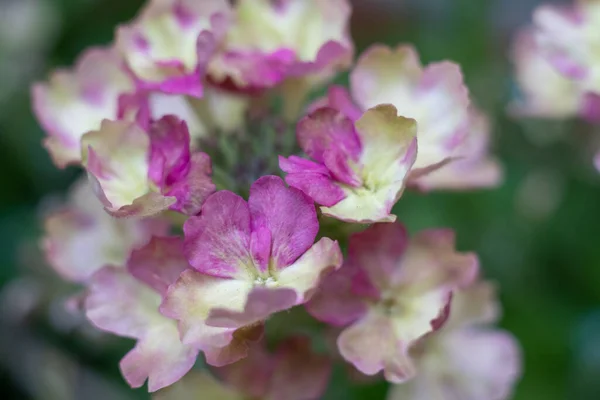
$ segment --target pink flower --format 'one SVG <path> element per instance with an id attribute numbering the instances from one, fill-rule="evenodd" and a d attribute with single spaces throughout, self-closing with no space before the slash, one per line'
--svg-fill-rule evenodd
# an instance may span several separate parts
<path id="1" fill-rule="evenodd" d="M 139 80 L 142 87 L 173 94 L 184 94 L 196 97 L 202 97 L 202 78 L 206 64 L 226 31 L 230 16 L 230 8 L 227 0 L 205 0 L 201 2 L 190 0 L 150 0 L 147 6 L 133 22 L 118 29 L 116 36 L 116 44 L 130 68 Z"/>
<path id="2" fill-rule="evenodd" d="M 212 58 L 208 67 L 209 80 L 213 83 L 246 91 L 273 87 L 288 78 L 296 78 L 309 77 L 313 80 L 322 80 L 330 77 L 340 69 L 348 66 L 351 62 L 353 47 L 348 28 L 350 13 L 350 6 L 346 0 L 286 0 L 273 2 L 269 0 L 243 0 L 236 3 L 233 13 L 233 21 L 221 45 L 221 49 Z"/>
<path id="3" fill-rule="evenodd" d="M 297 137 L 302 148 L 314 161 L 307 160 L 296 156 L 287 158 L 280 157 L 280 168 L 287 173 L 286 183 L 301 190 L 322 206 L 321 211 L 325 214 L 345 221 L 366 223 L 373 222 L 395 221 L 395 216 L 391 214 L 391 209 L 401 195 L 410 170 L 415 160 L 417 149 L 416 136 L 416 125 L 414 120 L 397 116 L 396 109 L 390 105 L 381 105 L 367 111 L 355 122 L 341 112 L 331 108 L 319 108 L 300 121 L 297 127 Z"/>
<path id="4" fill-rule="evenodd" d="M 452 295 L 455 290 L 468 284 L 474 279 L 478 269 L 477 257 L 471 253 L 457 253 L 454 249 L 454 234 L 448 230 L 425 230 L 409 240 L 404 227 L 398 223 L 390 224 L 376 224 L 350 238 L 348 259 L 342 268 L 325 279 L 319 290 L 307 306 L 309 312 L 318 319 L 339 326 L 347 326 L 338 337 L 337 344 L 342 357 L 354 365 L 358 370 L 367 375 L 373 375 L 383 370 L 386 380 L 396 383 L 405 382 L 415 375 L 415 367 L 409 351 L 418 340 L 441 327 L 447 319 Z"/>
<path id="5" fill-rule="evenodd" d="M 521 374 L 521 357 L 519 347 L 513 336 L 506 332 L 486 326 L 497 320 L 499 312 L 493 286 L 484 282 L 479 282 L 464 290 L 457 291 L 452 300 L 452 310 L 448 321 L 444 327 L 428 336 L 415 345 L 411 352 L 416 361 L 418 373 L 410 382 L 392 387 L 388 395 L 388 400 L 427 400 L 441 398 L 459 398 L 463 400 L 505 400 L 511 397 L 512 389 Z"/>
<path id="6" fill-rule="evenodd" d="M 510 111 L 517 116 L 532 116 L 548 118 L 566 118 L 576 115 L 580 109 L 583 94 L 581 85 L 560 73 L 545 56 L 536 41 L 532 31 L 528 30 L 522 32 L 517 36 L 513 52 L 513 59 L 516 69 L 516 78 L 522 93 L 521 98 L 510 104 Z"/>
<path id="7" fill-rule="evenodd" d="M 123 265 L 132 249 L 140 246 L 146 243 L 152 235 L 165 235 L 170 225 L 165 221 L 157 219 L 133 220 L 119 220 L 109 217 L 97 201 L 92 190 L 87 181 L 79 181 L 72 188 L 68 203 L 62 208 L 48 216 L 45 221 L 45 235 L 42 241 L 42 246 L 48 263 L 65 279 L 76 282 L 86 282 L 98 270 L 105 265 Z"/>
<path id="8" fill-rule="evenodd" d="M 153 396 L 153 400 L 192 400 L 200 397 L 223 400 L 240 400 L 246 398 L 253 398 L 267 400 L 315 400 L 321 397 L 327 386 L 331 370 L 331 361 L 325 356 L 316 354 L 312 352 L 309 340 L 305 337 L 293 337 L 280 344 L 274 354 L 269 354 L 263 346 L 253 346 L 247 358 L 229 366 L 218 369 L 215 374 L 223 380 L 220 382 L 203 373 L 190 374 L 174 386 L 160 392 Z"/>
<path id="9" fill-rule="evenodd" d="M 176 382 L 190 370 L 195 362 L 199 351 L 192 346 L 182 344 L 176 322 L 160 314 L 158 308 L 166 289 L 188 265 L 182 254 L 182 241 L 177 238 L 155 238 L 146 246 L 133 252 L 127 263 L 127 270 L 109 266 L 105 267 L 92 276 L 85 301 L 86 316 L 96 327 L 120 336 L 137 339 L 136 346 L 120 361 L 120 369 L 128 384 L 135 388 L 142 386 L 147 378 L 149 391 L 155 391 Z"/>
<path id="10" fill-rule="evenodd" d="M 471 128 L 472 114 L 468 90 L 464 84 L 461 70 L 457 64 L 447 61 L 435 63 L 423 67 L 414 48 L 407 45 L 401 45 L 394 49 L 380 45 L 374 45 L 365 51 L 359 58 L 350 76 L 350 93 L 339 87 L 330 88 L 327 98 L 316 102 L 320 106 L 330 106 L 344 113 L 348 118 L 355 120 L 366 110 L 381 104 L 390 104 L 397 108 L 398 115 L 415 119 L 417 123 L 419 148 L 409 181 L 410 185 L 418 187 L 423 190 L 443 188 L 463 188 L 494 185 L 497 181 L 481 182 L 476 172 L 457 175 L 451 173 L 439 175 L 440 179 L 434 179 L 424 184 L 425 176 L 432 171 L 445 168 L 454 161 L 461 159 L 478 158 L 485 163 L 488 151 L 487 147 L 479 149 L 478 154 L 470 154 L 471 146 L 466 142 L 479 141 L 471 136 L 482 136 Z M 461 182 L 446 182 L 443 178 L 447 174 L 452 180 Z"/>
<path id="11" fill-rule="evenodd" d="M 597 27 L 600 23 L 600 0 L 577 0 L 571 7 L 560 7 L 552 5 L 542 5 L 534 12 L 534 26 L 520 34 L 517 38 L 515 56 L 515 61 L 517 68 L 517 78 L 525 96 L 524 104 L 516 105 L 517 112 L 544 117 L 567 117 L 578 114 L 589 121 L 595 122 L 600 121 L 600 40 Z"/>
<path id="12" fill-rule="evenodd" d="M 103 121 L 100 130 L 87 133 L 82 140 L 83 163 L 87 171 L 97 196 L 103 204 L 107 212 L 116 217 L 153 215 L 167 209 L 175 210 L 190 215 L 198 214 L 203 201 L 216 189 L 210 178 L 211 172 L 211 163 L 207 154 L 199 152 L 190 153 L 190 139 L 186 124 L 173 116 L 167 116 L 152 124 L 147 134 L 135 123 Z"/>
<path id="13" fill-rule="evenodd" d="M 102 119 L 114 119 L 118 117 L 120 96 L 135 92 L 134 82 L 125 70 L 123 61 L 113 48 L 92 48 L 83 53 L 72 70 L 58 70 L 52 74 L 48 83 L 37 83 L 32 87 L 33 108 L 38 120 L 49 136 L 43 141 L 55 164 L 60 168 L 79 162 L 81 158 L 80 140 L 83 134 L 91 130 L 99 129 Z"/>
<path id="14" fill-rule="evenodd" d="M 248 331 L 258 326 L 273 313 L 307 301 L 319 283 L 321 275 L 340 266 L 342 260 L 338 243 L 324 237 L 314 245 L 313 243 L 319 228 L 314 205 L 299 189 L 287 188 L 279 177 L 265 175 L 252 185 L 248 202 L 230 191 L 220 191 L 209 197 L 203 206 L 200 216 L 190 218 L 184 226 L 185 238 L 185 253 L 193 269 L 184 272 L 176 283 L 171 286 L 161 308 L 165 315 L 178 320 L 183 342 L 197 346 L 204 351 L 209 365 L 224 365 L 246 357 L 247 346 L 230 345 L 241 335 L 243 340 Z"/>

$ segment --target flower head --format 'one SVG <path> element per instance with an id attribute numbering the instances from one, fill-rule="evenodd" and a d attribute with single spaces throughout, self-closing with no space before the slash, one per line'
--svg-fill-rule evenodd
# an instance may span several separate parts
<path id="1" fill-rule="evenodd" d="M 340 266 L 341 254 L 337 243 L 325 237 L 313 245 L 319 227 L 313 203 L 299 189 L 287 188 L 280 178 L 266 175 L 252 185 L 248 202 L 231 192 L 220 191 L 209 197 L 203 206 L 200 216 L 190 218 L 184 226 L 186 255 L 193 269 L 184 272 L 178 281 L 170 287 L 162 309 L 165 314 L 178 320 L 184 343 L 192 343 L 205 351 L 209 363 L 220 365 L 232 362 L 245 356 L 246 348 L 241 349 L 242 353 L 228 355 L 219 350 L 230 344 L 239 335 L 260 324 L 273 313 L 307 301 L 317 286 L 323 273 Z"/>
<path id="2" fill-rule="evenodd" d="M 87 318 L 98 328 L 121 336 L 137 339 L 135 347 L 121 360 L 120 369 L 127 382 L 134 388 L 142 386 L 148 378 L 148 391 L 155 391 L 176 382 L 189 371 L 195 362 L 198 352 L 197 348 L 181 343 L 176 322 L 160 314 L 158 308 L 166 289 L 188 265 L 182 254 L 182 241 L 177 238 L 153 238 L 149 244 L 142 248 L 133 252 L 127 263 L 127 270 L 108 266 L 95 273 L 90 282 L 85 304 Z"/>
<path id="3" fill-rule="evenodd" d="M 83 163 L 87 170 L 95 191 L 107 211 L 115 217 L 154 215 L 168 208 L 191 215 L 197 214 L 205 198 L 214 191 L 215 187 L 210 178 L 211 166 L 209 157 L 203 152 L 190 153 L 190 139 L 186 124 L 173 116 L 167 116 L 152 124 L 148 134 L 136 124 L 122 121 L 103 121 L 100 130 L 87 133 L 82 140 Z"/>
<path id="4" fill-rule="evenodd" d="M 32 92 L 34 113 L 49 136 L 44 141 L 44 145 L 50 153 L 55 164 L 62 168 L 69 164 L 77 163 L 81 160 L 80 139 L 87 131 L 99 129 L 103 119 L 117 119 L 119 112 L 119 100 L 121 96 L 134 93 L 135 87 L 132 77 L 128 74 L 122 60 L 114 48 L 92 48 L 83 53 L 72 70 L 60 70 L 53 72 L 48 83 L 38 83 L 33 86 Z"/>
<path id="5" fill-rule="evenodd" d="M 411 351 L 417 365 L 418 375 L 408 383 L 394 386 L 388 394 L 388 400 L 426 400 L 451 397 L 467 400 L 505 400 L 510 398 L 513 386 L 520 374 L 520 350 L 514 338 L 506 332 L 486 326 L 496 321 L 499 313 L 499 306 L 495 298 L 494 287 L 487 282 L 478 282 L 470 287 L 456 292 L 452 300 L 452 310 L 448 321 L 444 327 L 421 340 Z"/>
<path id="6" fill-rule="evenodd" d="M 45 221 L 45 234 L 42 244 L 48 263 L 64 278 L 76 282 L 87 282 L 94 273 L 105 265 L 124 265 L 131 250 L 146 243 L 152 235 L 163 235 L 167 233 L 168 223 L 160 219 L 128 220 L 117 220 L 108 216 L 95 197 L 93 192 L 87 181 L 78 181 L 73 187 L 68 204 L 47 217 Z"/>
<path id="7" fill-rule="evenodd" d="M 298 123 L 297 130 L 298 140 L 302 148 L 314 161 L 292 156 L 287 159 L 280 157 L 280 168 L 287 173 L 286 182 L 291 186 L 300 189 L 320 205 L 323 213 L 345 221 L 358 222 L 371 222 L 394 221 L 396 217 L 391 214 L 391 209 L 402 193 L 410 170 L 415 160 L 417 150 L 416 135 L 416 124 L 414 120 L 397 116 L 396 109 L 389 105 L 381 105 L 367 111 L 355 122 L 341 112 L 329 107 L 317 109 Z"/>
<path id="8" fill-rule="evenodd" d="M 174 94 L 184 94 L 197 97 L 202 97 L 202 78 L 205 66 L 225 31 L 229 20 L 230 9 L 227 0 L 205 0 L 201 2 L 190 0 L 152 0 L 133 22 L 118 29 L 116 37 L 116 44 L 126 60 L 129 67 L 139 80 L 142 87 Z"/>
<path id="9" fill-rule="evenodd" d="M 470 283 L 475 277 L 478 267 L 476 255 L 470 253 L 464 254 L 454 251 L 454 234 L 447 230 L 425 230 L 409 240 L 406 232 L 401 224 L 375 224 L 363 232 L 353 235 L 350 240 L 348 258 L 340 270 L 330 275 L 308 305 L 309 312 L 318 319 L 339 326 L 348 326 L 341 332 L 337 342 L 341 355 L 364 374 L 373 375 L 383 370 L 386 380 L 397 383 L 406 381 L 414 376 L 415 367 L 409 353 L 410 348 L 425 335 L 440 328 L 447 319 L 452 295 L 455 290 Z"/>

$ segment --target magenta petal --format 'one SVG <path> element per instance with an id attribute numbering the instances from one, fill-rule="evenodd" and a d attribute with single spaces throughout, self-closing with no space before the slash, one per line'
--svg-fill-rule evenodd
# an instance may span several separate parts
<path id="1" fill-rule="evenodd" d="M 177 237 L 153 237 L 148 244 L 141 248 L 132 251 L 127 263 L 127 267 L 129 271 L 134 277 L 150 286 L 162 295 L 166 293 L 168 286 L 174 283 L 185 269 L 190 266 L 183 254 L 183 242 L 181 238 Z"/>
<path id="2" fill-rule="evenodd" d="M 313 243 L 319 228 L 316 212 L 313 202 L 303 193 L 297 189 L 287 187 L 281 178 L 274 176 L 264 176 L 256 181 L 251 188 L 248 202 L 252 219 L 252 230 L 257 231 L 265 227 L 271 232 L 272 244 L 271 256 L 275 262 L 275 268 L 283 268 L 291 264 L 311 247 Z"/>
<path id="3" fill-rule="evenodd" d="M 166 115 L 151 125 L 149 133 L 151 143 L 149 176 L 160 188 L 163 185 L 171 185 L 186 176 L 190 167 L 190 137 L 186 122 L 172 115 Z"/>
<path id="4" fill-rule="evenodd" d="M 285 288 L 275 288 L 257 287 L 252 290 L 248 296 L 244 310 L 240 312 L 223 308 L 212 309 L 205 323 L 210 326 L 226 328 L 239 328 L 244 326 L 251 325 L 264 320 L 274 313 L 293 307 L 297 301 L 297 294 L 294 290 Z"/>
<path id="5" fill-rule="evenodd" d="M 240 196 L 228 191 L 219 191 L 208 198 L 202 208 L 202 215 L 188 219 L 184 226 L 185 239 L 184 244 L 184 252 L 191 265 L 200 272 L 217 277 L 230 278 L 236 277 L 242 279 L 248 276 L 247 266 L 251 264 L 250 245 L 250 211 L 248 205 Z"/>
<path id="6" fill-rule="evenodd" d="M 171 196 L 176 198 L 176 202 L 169 208 L 188 215 L 198 215 L 204 202 L 209 196 L 215 192 L 216 186 L 212 181 L 211 177 L 212 171 L 212 165 L 210 157 L 204 153 L 198 152 L 192 154 L 188 172 L 186 176 L 173 184 L 166 193 L 167 196 Z"/>
<path id="7" fill-rule="evenodd" d="M 591 93 L 586 93 L 583 99 L 583 103 L 581 107 L 581 113 L 582 117 L 589 121 L 593 123 L 600 123 L 600 93 L 593 93 L 589 92 Z"/>
<path id="8" fill-rule="evenodd" d="M 354 122 L 358 120 L 362 115 L 362 110 L 356 105 L 352 99 L 350 94 L 345 87 L 339 86 L 334 85 L 329 88 L 327 98 L 329 107 L 336 109 L 341 112 L 347 117 Z"/>

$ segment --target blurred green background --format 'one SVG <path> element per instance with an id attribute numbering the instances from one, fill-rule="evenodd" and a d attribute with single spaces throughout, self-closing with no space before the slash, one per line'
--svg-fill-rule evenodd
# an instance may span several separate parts
<path id="1" fill-rule="evenodd" d="M 516 94 L 508 53 L 514 30 L 530 22 L 532 9 L 542 2 L 535 0 L 357 0 L 351 28 L 359 51 L 374 42 L 414 42 L 425 63 L 449 58 L 461 64 L 474 101 L 490 115 L 494 126 L 494 151 L 505 166 L 505 183 L 496 190 L 463 193 L 405 194 L 395 210 L 411 231 L 434 226 L 447 226 L 456 229 L 460 250 L 475 250 L 480 256 L 485 276 L 499 282 L 505 311 L 502 326 L 517 335 L 524 349 L 525 373 L 514 394 L 516 400 L 596 400 L 600 398 L 600 208 L 600 175 L 593 169 L 591 157 L 600 144 L 600 129 L 577 121 L 511 120 L 506 114 L 506 103 Z M 133 17 L 142 0 L 0 0 L 0 229 L 0 394 L 3 399 L 110 399 L 147 398 L 143 390 L 129 391 L 118 374 L 117 362 L 132 343 L 92 333 L 61 311 L 61 297 L 70 291 L 45 267 L 36 249 L 40 228 L 40 204 L 51 204 L 78 174 L 77 169 L 57 170 L 40 144 L 43 134 L 30 112 L 29 84 L 43 78 L 54 67 L 71 65 L 78 54 L 89 45 L 109 43 L 116 25 Z M 328 398 L 383 399 L 385 384 L 360 386 Z"/>

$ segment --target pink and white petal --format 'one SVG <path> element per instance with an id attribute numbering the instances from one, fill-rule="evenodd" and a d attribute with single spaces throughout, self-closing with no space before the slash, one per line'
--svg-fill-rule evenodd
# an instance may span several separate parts
<path id="1" fill-rule="evenodd" d="M 145 218 L 155 216 L 168 209 L 174 204 L 175 204 L 177 199 L 175 197 L 165 196 L 154 192 L 150 192 L 133 200 L 132 204 L 119 207 L 120 208 L 105 207 L 106 212 L 116 218 Z"/>
<path id="2" fill-rule="evenodd" d="M 165 93 L 182 94 L 199 97 L 202 95 L 202 84 L 200 76 L 210 55 L 215 49 L 229 18 L 230 10 L 228 3 L 223 0 L 204 1 L 201 8 L 197 2 L 186 0 L 152 0 L 132 23 L 119 27 L 116 36 L 117 46 L 124 55 L 129 66 L 144 86 L 151 89 L 157 89 Z"/>
<path id="3" fill-rule="evenodd" d="M 250 238 L 251 234 L 250 221 L 250 211 L 248 205 L 240 196 L 228 191 L 219 191 L 207 198 L 203 206 L 201 215 L 189 218 L 184 225 L 185 240 L 184 245 L 184 252 L 192 267 L 203 273 L 218 277 L 241 279 L 252 279 L 254 273 L 252 259 L 250 252 Z"/>
<path id="4" fill-rule="evenodd" d="M 322 214 L 328 216 L 347 222 L 363 224 L 393 222 L 396 220 L 396 215 L 391 214 L 392 209 L 398 199 L 401 195 L 404 189 L 404 181 L 399 181 L 392 183 L 379 186 L 376 191 L 364 188 L 350 189 L 344 188 L 345 196 L 342 200 L 330 207 L 320 207 Z"/>
<path id="5" fill-rule="evenodd" d="M 306 337 L 292 337 L 278 346 L 274 361 L 274 371 L 271 377 L 270 389 L 264 398 L 271 400 L 285 399 L 296 400 L 317 399 L 322 397 L 327 387 L 332 369 L 332 361 L 328 356 L 316 354 L 312 351 L 310 339 Z"/>
<path id="6" fill-rule="evenodd" d="M 510 398 L 514 385 L 521 374 L 521 357 L 519 347 L 512 336 L 502 331 L 461 330 L 453 333 L 444 338 L 436 347 L 437 351 L 432 348 L 425 349 L 436 352 L 425 354 L 420 366 L 420 374 L 407 384 L 393 387 L 387 396 L 388 400 L 425 400 L 453 398 L 468 400 L 488 399 L 493 400 L 506 400 Z"/>
<path id="7" fill-rule="evenodd" d="M 48 83 L 36 83 L 32 88 L 33 109 L 40 123 L 48 135 L 44 142 L 45 147 L 49 150 L 55 164 L 61 168 L 81 161 L 80 142 L 81 136 L 88 131 L 99 129 L 102 119 L 116 119 L 118 115 L 118 101 L 121 94 L 134 92 L 134 82 L 125 70 L 123 61 L 113 48 L 92 48 L 83 53 L 72 70 L 58 70 L 51 75 Z"/>
<path id="8" fill-rule="evenodd" d="M 268 287 L 256 286 L 249 292 L 244 308 L 241 310 L 230 307 L 226 304 L 218 305 L 211 309 L 206 320 L 207 325 L 213 327 L 236 329 L 255 324 L 265 320 L 273 314 L 290 308 L 297 304 L 299 297 L 295 290 L 283 287 L 282 288 L 276 287 L 270 288 Z"/>
<path id="9" fill-rule="evenodd" d="M 467 287 L 476 279 L 479 269 L 478 257 L 473 253 L 460 253 L 455 250 L 455 235 L 453 231 L 448 229 L 428 229 L 420 232 L 412 238 L 402 260 L 402 267 L 394 278 L 395 282 L 411 283 L 411 290 L 422 293 L 428 290 L 452 290 Z"/>
<path id="10" fill-rule="evenodd" d="M 313 243 L 319 228 L 316 212 L 313 202 L 303 193 L 297 189 L 287 187 L 281 178 L 274 176 L 263 176 L 251 185 L 248 203 L 250 209 L 252 230 L 256 231 L 261 228 L 266 228 L 271 234 L 271 257 L 274 261 L 274 268 L 282 269 L 293 263 L 310 248 Z"/>
<path id="11" fill-rule="evenodd" d="M 392 104 L 399 108 L 409 99 L 411 90 L 416 85 L 422 74 L 422 67 L 417 52 L 412 46 L 404 45 L 398 46 L 395 50 L 383 45 L 373 45 L 360 56 L 355 67 L 350 76 L 352 96 L 363 110 L 382 104 Z"/>
<path id="12" fill-rule="evenodd" d="M 415 375 L 415 367 L 408 354 L 408 350 L 410 343 L 404 344 L 397 339 L 392 321 L 384 315 L 376 311 L 371 311 L 362 318 L 343 331 L 338 338 L 338 347 L 342 357 L 353 364 L 358 370 L 367 375 L 374 375 L 383 370 L 386 379 L 391 382 L 398 383 L 406 381 Z"/>
<path id="13" fill-rule="evenodd" d="M 360 266 L 362 270 L 366 272 L 370 282 L 377 288 L 382 289 L 388 287 L 392 279 L 399 267 L 400 261 L 409 244 L 408 232 L 404 226 L 400 223 L 390 223 L 388 224 L 375 224 L 362 232 L 351 235 L 349 243 L 349 258 L 353 264 Z"/>
<path id="14" fill-rule="evenodd" d="M 141 387 L 148 379 L 148 392 L 154 392 L 178 381 L 194 366 L 199 350 L 181 343 L 175 321 L 171 321 L 164 317 L 164 321 L 160 324 L 153 327 L 139 340 L 134 348 L 120 361 L 120 369 L 124 377 L 132 388 Z"/>
<path id="15" fill-rule="evenodd" d="M 85 300 L 86 317 L 98 328 L 121 336 L 136 338 L 142 338 L 156 325 L 161 323 L 166 319 L 157 311 L 161 301 L 160 295 L 131 276 L 126 270 L 110 266 L 107 266 L 95 273 L 90 280 L 88 287 L 88 294 Z"/>
<path id="16" fill-rule="evenodd" d="M 337 269 L 342 265 L 343 257 L 338 242 L 327 238 L 322 238 L 302 255 L 296 262 L 282 270 L 274 277 L 281 287 L 293 289 L 297 294 L 297 300 L 298 304 L 304 303 L 309 300 L 325 276 Z"/>
<path id="17" fill-rule="evenodd" d="M 189 268 L 189 264 L 183 254 L 183 240 L 179 237 L 154 237 L 143 247 L 132 251 L 127 262 L 127 269 L 134 277 L 152 288 L 162 295 L 166 294 L 168 286 L 176 282 L 180 275 L 185 269 Z"/>
<path id="18" fill-rule="evenodd" d="M 209 399 L 230 400 L 245 400 L 244 395 L 216 380 L 205 371 L 199 371 L 193 370 L 176 383 L 169 387 L 161 390 L 152 395 L 152 400 L 197 400 L 203 398 Z"/>
<path id="19" fill-rule="evenodd" d="M 414 164 L 417 156 L 417 125 L 415 120 L 398 116 L 396 108 L 390 105 L 381 105 L 366 111 L 360 119 L 354 124 L 363 147 L 359 162 L 362 167 L 363 187 L 373 194 L 373 198 L 381 204 L 386 199 L 387 205 L 390 209 L 400 196 L 407 176 Z"/>
<path id="20" fill-rule="evenodd" d="M 174 183 L 165 193 L 168 196 L 178 199 L 170 208 L 187 215 L 196 215 L 200 213 L 202 206 L 206 199 L 216 191 L 216 186 L 212 181 L 211 177 L 212 173 L 212 163 L 210 157 L 205 153 L 197 152 L 192 154 L 188 172 L 185 177 Z"/>
<path id="21" fill-rule="evenodd" d="M 368 305 L 365 300 L 353 292 L 353 281 L 358 271 L 354 264 L 344 263 L 344 265 L 339 269 L 326 276 L 315 293 L 305 305 L 308 312 L 315 318 L 319 320 L 335 326 L 345 326 L 357 320 L 365 315 L 368 309 Z"/>
<path id="22" fill-rule="evenodd" d="M 177 320 L 183 343 L 189 345 L 193 345 L 201 349 L 207 349 L 213 347 L 223 347 L 230 343 L 233 338 L 232 329 L 210 326 L 206 325 L 206 320 L 213 309 L 225 307 L 242 313 L 252 287 L 250 282 L 231 279 L 224 279 L 202 274 L 190 269 L 183 272 L 175 283 L 170 286 L 160 307 L 160 312 L 167 317 Z"/>

